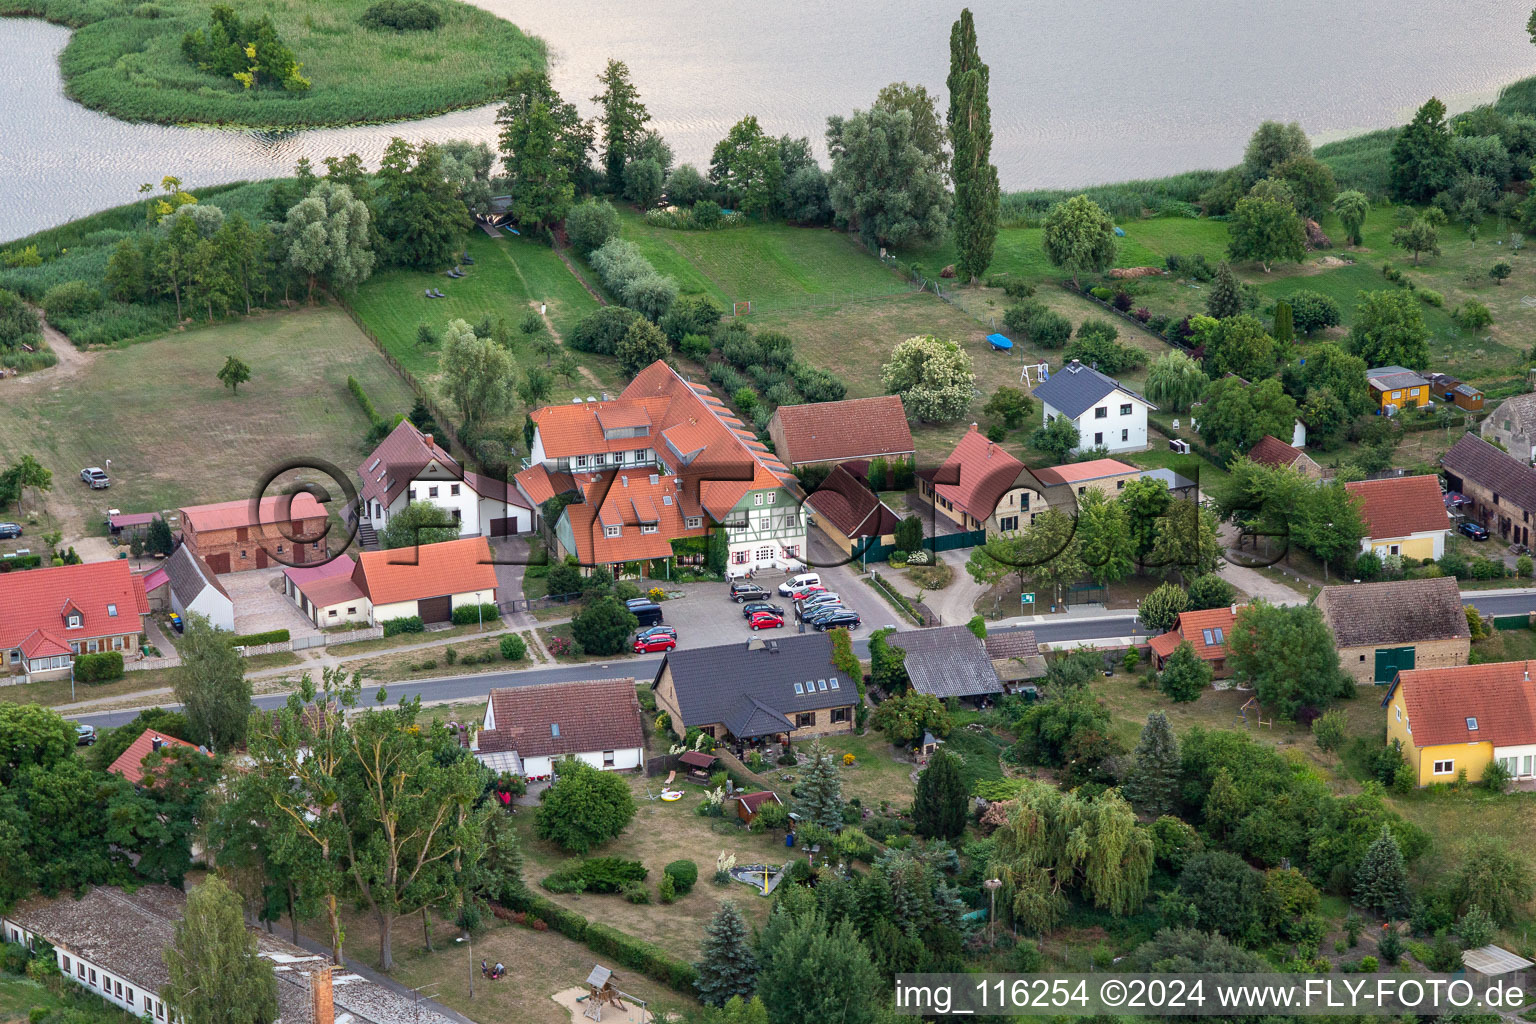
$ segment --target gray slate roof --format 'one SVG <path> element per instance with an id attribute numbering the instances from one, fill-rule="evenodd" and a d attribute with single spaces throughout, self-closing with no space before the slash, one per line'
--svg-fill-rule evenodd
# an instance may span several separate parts
<path id="1" fill-rule="evenodd" d="M 1431 579 L 1392 581 L 1324 587 L 1314 602 L 1332 631 L 1340 648 L 1400 645 L 1437 640 L 1469 638 L 1470 634 L 1457 580 L 1452 576 Z"/>
<path id="2" fill-rule="evenodd" d="M 746 739 L 790 731 L 795 727 L 789 719 L 754 696 L 745 696 L 731 716 L 725 719 L 724 724 L 731 734 L 739 738 Z"/>
<path id="3" fill-rule="evenodd" d="M 983 643 L 965 626 L 955 625 L 914 630 L 888 638 L 889 643 L 906 651 L 905 666 L 913 687 L 919 692 L 941 697 L 975 696 L 1002 692 L 1002 687 Z"/>
<path id="4" fill-rule="evenodd" d="M 1047 380 L 1034 388 L 1031 394 L 1073 420 L 1115 391 L 1123 391 L 1155 409 L 1144 397 L 1122 386 L 1114 379 L 1074 360 L 1051 375 Z"/>
<path id="5" fill-rule="evenodd" d="M 662 674 L 669 666 L 684 727 L 727 722 L 741 716 L 745 698 L 754 697 L 766 707 L 787 717 L 799 712 L 857 704 L 857 682 L 841 674 L 833 665 L 831 638 L 827 633 L 809 633 L 768 640 L 759 637 L 712 647 L 675 649 L 665 654 L 652 685 L 658 684 Z M 802 693 L 795 693 L 795 683 L 800 684 Z"/>
<path id="6" fill-rule="evenodd" d="M 190 605 L 202 591 L 210 586 L 226 599 L 230 600 L 228 593 L 219 582 L 217 576 L 192 550 L 188 545 L 183 544 L 167 559 L 164 566 L 173 592 L 184 607 Z"/>
<path id="7" fill-rule="evenodd" d="M 1441 463 L 1446 471 L 1486 487 L 1522 509 L 1536 511 L 1536 470 L 1474 434 L 1469 433 L 1462 436 L 1442 458 Z"/>
<path id="8" fill-rule="evenodd" d="M 1417 372 L 1397 365 L 1367 369 L 1367 381 L 1381 390 L 1387 390 L 1416 387 L 1428 384 L 1427 380 Z"/>

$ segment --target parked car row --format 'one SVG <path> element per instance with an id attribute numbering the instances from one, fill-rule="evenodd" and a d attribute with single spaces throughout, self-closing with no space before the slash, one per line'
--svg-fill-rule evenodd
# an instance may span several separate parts
<path id="1" fill-rule="evenodd" d="M 791 576 L 777 587 L 779 595 L 791 599 L 797 620 L 820 630 L 839 628 L 857 629 L 862 623 L 858 613 L 844 605 L 840 596 L 828 590 L 817 573 L 803 572 Z M 783 607 L 766 600 L 768 593 L 764 588 L 748 580 L 738 580 L 729 585 L 729 598 L 742 606 L 742 615 L 752 631 L 784 627 L 789 618 Z"/>
<path id="2" fill-rule="evenodd" d="M 677 631 L 671 626 L 659 625 L 641 629 L 637 632 L 633 645 L 634 653 L 649 653 L 670 651 L 677 647 Z"/>

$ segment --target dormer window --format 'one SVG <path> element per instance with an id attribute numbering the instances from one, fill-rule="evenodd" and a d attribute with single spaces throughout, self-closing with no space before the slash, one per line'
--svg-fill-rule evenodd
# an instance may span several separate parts
<path id="1" fill-rule="evenodd" d="M 82 627 L 82 620 L 80 615 L 76 613 L 72 613 L 66 617 L 67 628 L 72 629 L 77 629 Z"/>
<path id="2" fill-rule="evenodd" d="M 605 536 L 612 538 L 620 537 L 621 535 L 622 527 L 617 525 L 605 526 Z"/>
<path id="3" fill-rule="evenodd" d="M 690 529 L 698 528 L 702 527 L 702 517 L 697 517 L 691 516 L 686 518 L 686 526 Z"/>

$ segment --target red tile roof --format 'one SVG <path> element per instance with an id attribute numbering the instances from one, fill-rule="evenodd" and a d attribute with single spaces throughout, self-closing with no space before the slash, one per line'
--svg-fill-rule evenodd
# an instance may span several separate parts
<path id="1" fill-rule="evenodd" d="M 602 452 L 634 450 L 657 447 L 657 426 L 670 403 L 665 396 L 632 400 L 622 395 L 619 399 L 602 402 L 545 406 L 530 414 L 537 426 L 545 457 L 550 459 Z M 648 428 L 644 435 L 609 439 L 604 436 L 605 429 L 611 430 L 643 426 Z"/>
<path id="2" fill-rule="evenodd" d="M 575 482 L 569 473 L 549 472 L 541 462 L 516 474 L 514 480 L 528 498 L 536 505 L 541 505 L 551 497 L 575 489 Z"/>
<path id="3" fill-rule="evenodd" d="M 19 647 L 24 658 L 29 659 L 71 654 L 72 650 L 68 643 L 51 630 L 39 628 L 22 641 Z"/>
<path id="4" fill-rule="evenodd" d="M 366 597 L 353 578 L 356 564 L 350 556 L 343 555 L 322 565 L 313 567 L 292 567 L 285 570 L 285 574 L 311 603 L 319 609 Z"/>
<path id="5" fill-rule="evenodd" d="M 1292 465 L 1303 454 L 1301 450 L 1271 435 L 1265 434 L 1247 453 L 1247 458 L 1252 462 L 1278 468 Z"/>
<path id="6" fill-rule="evenodd" d="M 448 452 L 408 421 L 403 419 L 358 468 L 363 484 L 361 495 L 365 501 L 378 501 L 387 508 L 431 462 L 437 462 L 456 475 L 460 472 L 457 463 Z"/>
<path id="7" fill-rule="evenodd" d="M 1438 477 L 1426 475 L 1346 483 L 1346 491 L 1362 500 L 1361 514 L 1367 529 L 1367 537 L 1373 539 L 1405 537 L 1415 533 L 1449 530 L 1449 518 L 1444 505 Z"/>
<path id="8" fill-rule="evenodd" d="M 139 617 L 150 611 L 143 580 L 132 573 L 126 560 L 43 568 L 0 575 L 0 651 L 17 647 L 36 630 L 42 629 L 73 640 L 139 632 L 143 626 Z M 81 613 L 81 627 L 75 630 L 67 630 L 64 615 L 65 604 L 70 604 Z M 109 606 L 115 607 L 116 615 L 110 614 Z"/>
<path id="9" fill-rule="evenodd" d="M 1034 474 L 1043 484 L 1056 485 L 1077 483 L 1140 472 L 1138 467 L 1113 459 L 1097 459 L 1084 462 L 1068 464 L 1039 470 Z"/>
<path id="10" fill-rule="evenodd" d="M 262 498 L 258 509 L 253 508 L 253 501 L 246 499 L 180 508 L 182 526 L 190 525 L 197 532 L 277 524 L 282 513 L 281 503 L 287 503 L 287 516 L 284 522 L 307 522 L 317 520 L 323 523 L 327 516 L 326 509 L 308 492 L 300 492 L 291 496 L 291 501 L 284 495 L 273 495 Z M 306 536 L 313 532 L 306 526 L 294 532 Z"/>
<path id="11" fill-rule="evenodd" d="M 1224 606 L 1220 608 L 1185 612 L 1180 614 L 1174 629 L 1150 640 L 1149 645 L 1159 657 L 1168 657 L 1186 639 L 1203 660 L 1213 661 L 1225 658 L 1228 652 L 1227 644 L 1236 621 L 1236 612 L 1232 606 Z M 1211 635 L 1211 641 L 1207 644 L 1206 637 L 1207 630 Z"/>
<path id="12" fill-rule="evenodd" d="M 984 520 L 991 516 L 999 499 L 1013 486 L 1025 468 L 1022 463 L 983 435 L 973 425 L 941 466 L 927 475 L 936 481 L 955 481 L 934 483 L 937 493 L 977 520 Z"/>
<path id="13" fill-rule="evenodd" d="M 1536 661 L 1518 661 L 1444 668 L 1401 670 L 1384 699 L 1384 705 L 1401 688 L 1414 746 L 1421 748 L 1432 745 L 1489 742 L 1496 747 L 1536 744 L 1536 684 L 1530 680 Z M 1468 717 L 1476 720 L 1477 729 L 1469 728 Z"/>
<path id="14" fill-rule="evenodd" d="M 130 782 L 137 784 L 141 782 L 145 774 L 142 765 L 143 759 L 156 748 L 156 740 L 161 746 L 176 745 L 196 750 L 202 749 L 191 743 L 147 728 L 109 767 L 109 771 L 119 774 Z"/>
<path id="15" fill-rule="evenodd" d="M 758 792 L 736 796 L 736 798 L 745 810 L 750 814 L 755 815 L 763 804 L 771 802 L 778 804 L 782 803 L 774 791 L 764 790 Z"/>
<path id="16" fill-rule="evenodd" d="M 787 450 L 777 453 L 791 464 L 799 464 L 894 455 L 914 454 L 915 447 L 900 396 L 891 395 L 841 401 L 779 407 L 776 413 Z"/>
<path id="17" fill-rule="evenodd" d="M 477 734 L 481 751 L 515 750 L 521 758 L 564 755 L 645 747 L 635 680 L 631 677 L 492 689 L 489 696 L 495 728 Z"/>
<path id="18" fill-rule="evenodd" d="M 417 600 L 445 595 L 480 591 L 495 592 L 497 581 L 488 541 L 482 537 L 472 537 L 439 543 L 360 553 L 352 579 L 375 605 Z"/>
<path id="19" fill-rule="evenodd" d="M 851 473 L 844 464 L 838 464 L 827 476 L 821 485 L 806 500 L 805 504 L 849 539 L 886 534 L 894 531 L 898 520 L 897 515 L 880 501 L 877 495 L 870 491 L 862 480 Z"/>
<path id="20" fill-rule="evenodd" d="M 711 521 L 687 491 L 688 482 L 682 478 L 651 473 L 641 468 L 582 475 L 579 481 L 585 497 L 584 503 L 570 505 L 565 509 L 580 563 L 593 565 L 667 557 L 672 553 L 671 539 L 706 535 Z M 607 537 L 607 526 L 619 526 L 619 537 Z M 691 528 L 686 525 L 686 517 L 698 517 L 701 525 Z M 641 532 L 642 523 L 658 527 L 654 533 Z"/>

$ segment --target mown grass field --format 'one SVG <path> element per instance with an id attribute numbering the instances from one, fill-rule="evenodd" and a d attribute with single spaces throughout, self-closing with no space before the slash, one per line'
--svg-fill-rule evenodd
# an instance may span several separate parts
<path id="1" fill-rule="evenodd" d="M 202 72 L 184 58 L 179 45 L 185 32 L 207 26 L 209 4 L 187 0 L 165 0 L 140 6 L 108 0 L 0 0 L 0 15 L 33 15 L 77 28 L 60 59 L 66 90 L 77 102 L 126 120 L 268 127 L 295 127 L 383 121 L 425 116 L 494 101 L 513 72 L 544 64 L 544 46 L 510 23 L 467 3 L 445 0 L 434 5 L 442 14 L 442 26 L 432 31 L 400 32 L 365 29 L 359 21 L 372 0 L 329 0 L 324 5 L 300 0 L 246 0 L 237 6 L 242 18 L 270 15 L 280 39 L 290 47 L 312 85 L 307 92 L 290 93 L 276 87 L 243 88 L 238 82 Z"/>
<path id="2" fill-rule="evenodd" d="M 374 274 L 347 301 L 400 364 L 424 382 L 436 376 L 441 347 L 418 345 L 418 326 L 425 323 L 440 335 L 449 320 L 464 319 L 474 326 L 487 317 L 504 317 L 513 330 L 515 345 L 523 339 L 516 327 L 529 311 L 537 312 L 541 304 L 547 305 L 547 317 L 557 334 L 564 334 L 599 305 L 547 244 L 514 236 L 494 239 L 477 230 L 466 235 L 464 247 L 476 263 L 462 267 L 470 275 L 461 279 L 447 278 L 443 272 L 391 269 Z M 605 381 L 615 372 L 612 361 L 578 352 Z M 429 288 L 444 292 L 446 299 L 427 299 L 424 293 Z M 531 351 L 519 349 L 519 361 L 536 358 Z"/>
<path id="3" fill-rule="evenodd" d="M 0 451 L 34 453 L 53 473 L 53 490 L 47 499 L 70 536 L 100 518 L 107 504 L 128 511 L 160 510 L 188 504 L 247 498 L 267 468 L 294 457 L 319 457 L 351 473 L 363 455 L 368 422 L 346 387 L 347 376 L 356 376 L 383 417 L 408 412 L 414 398 L 342 310 L 312 308 L 294 312 L 262 315 L 241 322 L 172 334 L 150 343 L 90 354 L 73 376 L 54 376 L 61 368 L 45 371 L 7 388 L 0 409 Z M 252 379 L 233 395 L 214 376 L 229 355 L 237 355 L 251 367 Z M 90 491 L 77 479 L 80 467 L 105 465 L 110 458 L 110 491 Z"/>
<path id="4" fill-rule="evenodd" d="M 785 310 L 858 298 L 895 294 L 912 290 L 901 277 L 887 269 L 851 238 L 829 229 L 795 227 L 780 223 L 754 223 L 746 227 L 706 231 L 687 231 L 653 227 L 627 208 L 622 212 L 622 237 L 634 242 L 660 272 L 675 277 L 681 291 L 705 293 L 720 302 L 729 314 L 735 301 L 751 300 L 754 311 Z"/>

